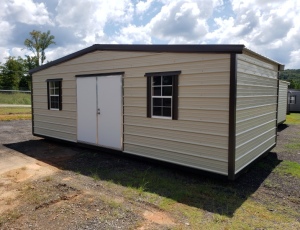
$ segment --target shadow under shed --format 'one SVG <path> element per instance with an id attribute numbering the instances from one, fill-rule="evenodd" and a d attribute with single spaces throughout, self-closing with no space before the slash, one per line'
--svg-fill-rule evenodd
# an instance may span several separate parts
<path id="1" fill-rule="evenodd" d="M 130 157 L 130 155 L 123 153 L 116 154 L 104 152 L 100 150 L 95 150 L 43 139 L 7 144 L 5 146 L 41 161 L 61 169 L 76 172 L 91 177 L 97 176 L 100 180 L 106 180 L 127 187 L 136 188 L 147 192 L 154 193 L 166 198 L 191 206 L 222 215 L 232 217 L 234 213 L 260 186 L 272 171 L 280 163 L 275 152 L 270 152 L 267 156 L 252 164 L 248 171 L 240 176 L 236 181 L 232 182 L 223 177 L 219 177 L 214 174 L 206 173 L 199 170 L 192 170 L 185 167 L 160 162 L 139 157 Z"/>

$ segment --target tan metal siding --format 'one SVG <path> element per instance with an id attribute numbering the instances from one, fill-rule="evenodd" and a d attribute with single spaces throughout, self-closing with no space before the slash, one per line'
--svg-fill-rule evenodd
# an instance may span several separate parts
<path id="1" fill-rule="evenodd" d="M 249 164 L 259 157 L 259 156 L 261 156 L 256 153 L 259 152 L 263 153 L 274 145 L 275 140 L 275 136 L 273 136 L 268 139 L 267 139 L 263 142 L 259 142 L 258 144 L 254 144 L 251 150 L 250 151 L 245 153 L 245 155 L 240 158 L 237 158 L 236 161 L 236 167 L 237 169 L 241 169 L 245 167 L 245 162 L 249 162 L 247 163 Z"/>
<path id="2" fill-rule="evenodd" d="M 165 128 L 161 128 L 158 133 L 158 129 L 156 128 L 142 126 L 142 127 L 131 125 L 124 125 L 125 132 L 124 130 L 125 138 L 127 134 L 129 135 L 133 135 L 146 137 L 149 139 L 156 139 L 179 142 L 186 143 L 190 143 L 197 144 L 201 145 L 199 142 L 199 138 L 202 142 L 202 145 L 209 146 L 220 148 L 227 148 L 227 135 L 211 134 L 187 131 L 171 130 Z"/>
<path id="3" fill-rule="evenodd" d="M 34 86 L 38 91 L 34 93 L 33 104 L 38 107 L 34 110 L 34 117 L 51 117 L 51 122 L 63 123 L 66 117 L 69 117 L 68 125 L 76 127 L 76 88 L 76 80 L 74 75 L 116 72 L 125 72 L 123 80 L 124 94 L 124 151 L 144 156 L 215 172 L 227 175 L 227 163 L 229 92 L 230 54 L 199 54 L 131 52 L 103 51 L 97 51 L 38 72 L 33 75 Z M 147 72 L 176 71 L 180 69 L 182 73 L 179 77 L 179 120 L 146 118 L 146 79 L 143 75 Z M 47 111 L 47 103 L 46 80 L 52 78 L 63 78 L 63 111 Z M 76 130 L 62 126 L 62 129 L 50 130 L 48 125 L 40 121 L 35 123 L 35 132 L 46 135 L 64 136 L 64 138 L 76 141 Z M 160 148 L 155 144 L 160 143 Z M 157 136 L 162 137 L 158 141 Z M 64 130 L 69 130 L 67 134 Z"/>
<path id="4" fill-rule="evenodd" d="M 279 90 L 278 107 L 278 119 L 277 123 L 281 123 L 285 121 L 286 120 L 287 104 L 287 98 L 288 84 L 290 83 L 283 81 L 279 81 Z"/>
<path id="5" fill-rule="evenodd" d="M 45 136 L 54 138 L 68 141 L 75 142 L 76 142 L 76 134 L 68 132 L 69 131 L 60 131 L 52 129 L 45 128 L 41 128 L 37 126 L 33 129 L 35 129 L 35 134 L 43 135 Z"/>
<path id="6" fill-rule="evenodd" d="M 76 97 L 74 89 L 74 81 L 66 80 L 64 78 L 62 85 L 62 95 L 63 111 L 48 110 L 47 99 L 47 84 L 46 80 L 56 78 L 62 78 L 62 76 L 50 75 L 41 75 L 42 71 L 33 75 L 33 115 L 34 121 L 33 125 L 35 134 L 43 135 L 73 142 L 77 142 L 76 133 Z"/>
<path id="7" fill-rule="evenodd" d="M 275 64 L 254 56 L 247 53 L 237 55 L 237 94 L 236 127 L 236 166 L 235 171 L 238 172 L 266 151 L 275 144 L 276 136 L 277 82 L 277 74 L 278 66 Z"/>
<path id="8" fill-rule="evenodd" d="M 175 130 L 191 132 L 195 132 L 211 134 L 218 134 L 223 136 L 228 134 L 228 124 L 224 122 L 224 123 L 203 122 L 201 121 L 186 121 L 178 120 L 175 122 L 171 121 L 173 120 L 165 119 L 166 120 L 161 119 L 157 119 L 153 125 L 152 119 L 147 119 L 146 115 L 141 117 L 133 116 L 126 116 L 125 114 L 124 119 L 124 125 L 132 125 L 150 127 L 159 129 L 159 128 L 163 126 L 167 126 L 169 131 L 170 130 Z"/>
<path id="9" fill-rule="evenodd" d="M 199 169 L 200 168 L 207 171 L 213 172 L 224 175 L 227 175 L 227 163 L 223 161 L 205 158 L 201 158 L 198 156 L 187 155 L 181 152 L 177 152 L 177 151 L 170 148 L 161 149 L 151 145 L 146 146 L 137 144 L 129 144 L 125 143 L 124 146 L 126 152 L 137 155 L 141 156 L 150 157 L 156 159 L 173 163 L 182 165 Z"/>

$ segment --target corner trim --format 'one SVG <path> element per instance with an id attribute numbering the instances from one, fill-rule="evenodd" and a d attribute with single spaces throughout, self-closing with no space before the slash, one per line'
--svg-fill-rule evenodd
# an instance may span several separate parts
<path id="1" fill-rule="evenodd" d="M 125 72 L 109 72 L 107 73 L 101 73 L 89 74 L 85 74 L 75 75 L 75 77 L 96 77 L 100 76 L 99 77 L 103 76 L 118 75 L 124 75 Z"/>
<path id="2" fill-rule="evenodd" d="M 228 132 L 229 130 L 228 139 L 228 179 L 230 180 L 234 180 L 235 178 L 235 171 L 236 143 L 236 108 L 237 86 L 237 58 L 235 53 L 231 53 L 230 56 L 230 81 L 229 102 L 229 127 Z"/>

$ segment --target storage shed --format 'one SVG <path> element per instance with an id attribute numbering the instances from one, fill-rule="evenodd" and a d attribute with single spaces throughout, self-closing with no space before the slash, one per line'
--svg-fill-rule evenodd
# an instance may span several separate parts
<path id="1" fill-rule="evenodd" d="M 293 89 L 289 89 L 288 94 L 288 102 L 289 112 L 300 112 L 300 90 Z"/>
<path id="2" fill-rule="evenodd" d="M 286 120 L 286 115 L 288 112 L 288 87 L 290 83 L 289 82 L 280 80 L 279 83 L 279 91 L 278 108 L 278 125 L 284 123 Z"/>
<path id="3" fill-rule="evenodd" d="M 32 80 L 32 127 L 33 135 L 114 149 L 126 153 L 173 163 L 228 176 L 229 179 L 234 179 L 238 173 L 258 157 L 272 149 L 276 144 L 277 111 L 278 101 L 278 72 L 284 69 L 283 65 L 258 54 L 240 45 L 103 45 L 97 44 L 31 70 Z"/>

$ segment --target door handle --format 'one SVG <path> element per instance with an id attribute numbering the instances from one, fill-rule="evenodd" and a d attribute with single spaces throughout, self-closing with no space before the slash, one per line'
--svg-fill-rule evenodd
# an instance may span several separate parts
<path id="1" fill-rule="evenodd" d="M 100 109 L 98 107 L 97 112 L 97 114 L 100 114 Z"/>

